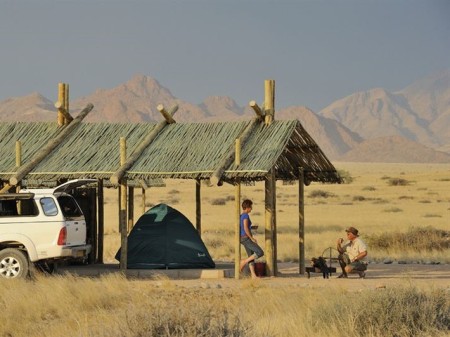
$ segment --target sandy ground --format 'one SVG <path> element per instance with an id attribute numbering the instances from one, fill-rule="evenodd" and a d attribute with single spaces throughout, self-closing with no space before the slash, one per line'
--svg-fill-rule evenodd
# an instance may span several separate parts
<path id="1" fill-rule="evenodd" d="M 399 264 L 370 264 L 365 279 L 359 279 L 358 275 L 350 275 L 348 279 L 337 279 L 339 273 L 331 275 L 329 279 L 324 279 L 321 273 L 311 273 L 310 279 L 306 275 L 298 275 L 299 268 L 297 264 L 289 263 L 279 263 L 279 275 L 275 277 L 263 277 L 253 281 L 245 275 L 239 280 L 232 278 L 205 279 L 201 278 L 189 279 L 170 279 L 175 285 L 186 287 L 231 288 L 238 287 L 253 282 L 255 286 L 278 287 L 334 287 L 338 289 L 358 290 L 390 287 L 409 284 L 424 287 L 434 287 L 450 289 L 450 265 Z M 106 264 L 104 265 L 75 266 L 61 267 L 57 273 L 63 274 L 67 272 L 76 274 L 80 276 L 98 277 L 102 274 L 114 272 L 120 273 L 118 264 Z M 144 279 L 149 282 L 160 282 L 169 278 L 162 271 L 158 272 L 163 276 Z M 217 268 L 233 271 L 233 264 L 219 264 Z"/>

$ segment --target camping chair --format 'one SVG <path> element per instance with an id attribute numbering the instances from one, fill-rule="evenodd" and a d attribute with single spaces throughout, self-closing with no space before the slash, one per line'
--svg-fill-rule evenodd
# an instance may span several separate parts
<path id="1" fill-rule="evenodd" d="M 310 278 L 310 273 L 314 272 L 315 273 L 322 273 L 324 278 L 329 278 L 332 274 L 336 272 L 336 268 L 333 266 L 333 262 L 338 263 L 338 257 L 339 253 L 336 249 L 332 247 L 327 247 L 323 252 L 321 256 L 317 258 L 314 258 L 310 261 L 314 264 L 310 267 L 306 267 L 307 277 Z"/>

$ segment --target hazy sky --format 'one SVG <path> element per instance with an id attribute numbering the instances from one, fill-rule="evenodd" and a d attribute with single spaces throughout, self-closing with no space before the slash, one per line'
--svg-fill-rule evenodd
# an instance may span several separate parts
<path id="1" fill-rule="evenodd" d="M 10 97 L 24 96 L 36 91 L 53 101 L 57 99 L 57 82 L 69 82 L 71 99 L 90 94 L 98 88 L 112 88 L 128 80 L 137 73 L 151 76 L 178 98 L 198 104 L 211 95 L 231 96 L 242 106 L 254 99 L 262 103 L 264 92 L 264 79 L 276 79 L 276 108 L 305 104 L 316 112 L 334 101 L 355 92 L 380 87 L 393 91 L 402 89 L 416 80 L 450 67 L 450 0 L 444 0 L 272 0 L 196 0 L 162 1 L 68 0 L 53 1 L 45 0 L 0 0 L 0 100 Z"/>

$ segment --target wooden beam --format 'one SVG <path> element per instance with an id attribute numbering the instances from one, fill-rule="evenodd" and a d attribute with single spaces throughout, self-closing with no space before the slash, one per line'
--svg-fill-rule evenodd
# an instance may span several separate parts
<path id="1" fill-rule="evenodd" d="M 276 272 L 277 268 L 276 263 L 275 234 L 275 196 L 276 190 L 274 169 L 271 169 L 266 177 L 265 182 L 265 245 L 266 267 L 266 272 L 268 276 L 276 276 Z"/>
<path id="2" fill-rule="evenodd" d="M 259 119 L 264 120 L 264 114 L 263 112 L 256 102 L 256 101 L 253 100 L 249 102 L 249 106 L 252 108 Z"/>
<path id="3" fill-rule="evenodd" d="M 298 202 L 299 224 L 299 234 L 298 232 L 299 238 L 299 273 L 304 276 L 305 273 L 305 242 L 304 238 L 305 230 L 305 224 L 304 219 L 305 221 L 304 204 L 304 172 L 303 168 L 299 168 L 299 189 L 298 198 L 299 198 Z"/>
<path id="4" fill-rule="evenodd" d="M 64 125 L 68 125 L 73 119 L 70 114 L 69 111 L 69 85 L 68 83 L 64 83 L 65 91 L 64 89 L 65 94 L 64 99 L 64 113 L 63 111 L 64 117 Z"/>
<path id="5" fill-rule="evenodd" d="M 114 185 L 118 186 L 120 179 L 124 176 L 126 171 L 133 165 L 143 152 L 151 143 L 168 123 L 166 120 L 164 120 L 156 125 L 154 129 L 148 134 L 131 155 L 121 166 L 110 178 L 110 182 Z M 168 113 L 173 116 L 178 109 L 177 104 L 170 109 Z"/>
<path id="6" fill-rule="evenodd" d="M 128 188 L 128 233 L 130 232 L 133 227 L 134 223 L 134 188 L 130 186 Z"/>
<path id="7" fill-rule="evenodd" d="M 200 236 L 202 231 L 201 224 L 201 183 L 200 179 L 196 179 L 196 189 L 195 193 L 196 207 L 196 228 Z"/>
<path id="8" fill-rule="evenodd" d="M 167 124 L 172 124 L 176 122 L 173 118 L 173 114 L 170 112 L 166 111 L 163 105 L 161 104 L 160 103 L 157 107 L 157 110 L 162 114 L 165 119 Z"/>
<path id="9" fill-rule="evenodd" d="M 211 186 L 220 184 L 222 176 L 225 171 L 232 163 L 236 154 L 235 146 L 226 157 L 221 163 L 219 167 L 215 170 L 210 179 Z M 250 135 L 255 125 L 259 123 L 259 118 L 254 118 L 248 126 L 244 130 L 239 137 L 241 146 L 246 142 Z"/>
<path id="10" fill-rule="evenodd" d="M 58 109 L 58 112 L 62 114 L 64 118 L 64 125 L 66 125 L 73 121 L 74 118 L 70 115 L 66 108 L 64 107 L 62 102 L 58 101 L 53 105 Z"/>
<path id="11" fill-rule="evenodd" d="M 16 162 L 16 163 L 15 167 L 18 168 L 22 165 L 22 146 L 21 141 L 17 140 L 15 144 Z M 21 187 L 19 183 L 16 187 L 16 193 L 19 193 Z"/>
<path id="12" fill-rule="evenodd" d="M 103 179 L 98 179 L 97 184 L 98 189 L 97 193 L 98 203 L 98 231 L 97 262 L 102 264 L 103 262 L 104 240 L 104 198 L 103 183 Z"/>
<path id="13" fill-rule="evenodd" d="M 241 255 L 240 232 L 240 225 L 241 203 L 240 201 L 241 197 L 241 185 L 239 181 L 237 181 L 235 187 L 235 200 L 236 214 L 235 237 L 235 279 L 240 279 L 240 266 Z M 235 165 L 238 166 L 240 165 L 240 161 L 241 143 L 239 137 L 235 142 Z"/>
<path id="14" fill-rule="evenodd" d="M 273 80 L 265 80 L 265 102 L 264 106 L 265 110 L 265 125 L 269 125 L 273 122 L 275 113 L 275 81 Z"/>
<path id="15" fill-rule="evenodd" d="M 128 251 L 127 230 L 127 187 L 126 180 L 122 179 L 120 186 L 120 212 L 119 210 L 120 218 L 121 248 L 120 265 L 120 270 L 125 271 L 127 268 L 127 255 Z M 126 160 L 126 140 L 124 137 L 120 137 L 120 162 L 122 166 Z"/>
<path id="16" fill-rule="evenodd" d="M 64 108 L 65 100 L 65 90 L 66 88 L 64 83 L 58 83 L 58 101 L 56 102 L 60 102 L 60 107 L 63 108 Z M 64 115 L 60 109 L 58 108 L 57 118 L 57 122 L 58 126 L 63 126 L 64 124 Z"/>
<path id="17" fill-rule="evenodd" d="M 68 135 L 77 128 L 77 127 L 81 122 L 94 107 L 90 102 L 80 113 L 74 120 L 73 122 L 66 126 L 64 128 L 55 138 L 51 140 L 42 148 L 38 151 L 31 161 L 26 164 L 21 166 L 16 173 L 16 174 L 9 179 L 9 184 L 15 186 L 20 181 L 36 166 L 47 156 L 60 144 L 61 144 Z"/>
<path id="18" fill-rule="evenodd" d="M 141 213 L 144 214 L 146 210 L 146 189 L 143 187 L 142 186 L 141 193 L 141 209 L 142 209 Z"/>

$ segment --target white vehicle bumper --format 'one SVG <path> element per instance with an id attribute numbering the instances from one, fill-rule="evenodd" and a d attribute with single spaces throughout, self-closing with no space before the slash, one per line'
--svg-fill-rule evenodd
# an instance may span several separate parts
<path id="1" fill-rule="evenodd" d="M 89 244 L 85 244 L 87 245 L 76 246 L 66 247 L 62 248 L 61 255 L 61 257 L 69 257 L 80 258 L 85 257 L 91 252 L 92 248 L 93 247 Z"/>

